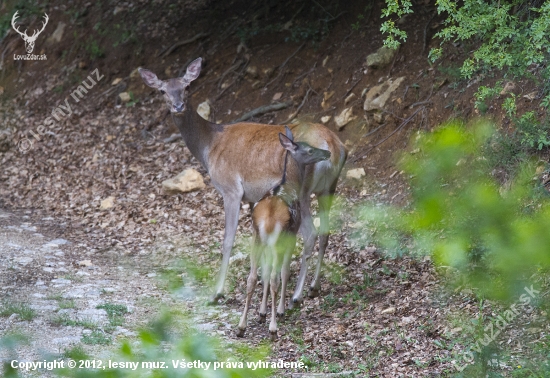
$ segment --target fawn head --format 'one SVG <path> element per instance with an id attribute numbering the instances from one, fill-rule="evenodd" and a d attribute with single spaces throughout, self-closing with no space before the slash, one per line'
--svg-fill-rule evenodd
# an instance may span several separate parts
<path id="1" fill-rule="evenodd" d="M 166 102 L 171 113 L 178 114 L 185 112 L 188 93 L 188 88 L 191 82 L 197 78 L 200 74 L 202 58 L 197 58 L 188 65 L 185 75 L 182 77 L 174 78 L 164 81 L 160 80 L 152 71 L 146 69 L 140 68 L 138 70 L 146 85 L 159 90 L 163 95 Z"/>
<path id="2" fill-rule="evenodd" d="M 294 142 L 291 130 L 285 126 L 285 134 L 279 133 L 280 144 L 289 152 L 299 165 L 313 164 L 321 161 L 329 159 L 331 155 L 330 151 L 316 148 L 304 142 Z"/>

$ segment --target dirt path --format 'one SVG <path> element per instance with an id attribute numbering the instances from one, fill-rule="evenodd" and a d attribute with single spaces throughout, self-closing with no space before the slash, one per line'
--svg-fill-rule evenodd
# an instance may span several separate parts
<path id="1" fill-rule="evenodd" d="M 138 255 L 126 256 L 115 249 L 95 250 L 77 239 L 57 237 L 64 224 L 48 216 L 38 219 L 1 211 L 0 216 L 0 283 L 4 309 L 10 306 L 14 314 L 0 318 L 0 336 L 18 333 L 27 336 L 29 343 L 17 348 L 18 359 L 28 361 L 42 360 L 46 355 L 62 357 L 75 348 L 81 348 L 96 358 L 106 358 L 122 338 L 135 340 L 136 332 L 157 314 L 163 306 L 187 314 L 196 328 L 211 335 L 222 337 L 228 343 L 257 345 L 270 339 L 266 324 L 257 320 L 259 297 L 255 299 L 245 339 L 237 339 L 233 331 L 243 305 L 248 263 L 244 252 L 245 239 L 239 238 L 231 267 L 228 297 L 220 306 L 211 307 L 204 305 L 209 290 L 206 285 L 218 265 L 217 250 L 210 248 L 195 248 L 191 238 L 185 235 L 145 248 Z M 346 238 L 341 234 L 335 236 L 327 254 L 327 267 L 320 298 L 306 300 L 302 308 L 289 312 L 280 325 L 280 339 L 271 345 L 273 360 L 304 361 L 312 371 L 365 373 L 375 371 L 386 377 L 408 376 L 421 377 L 448 371 L 451 359 L 450 351 L 439 351 L 431 340 L 445 338 L 446 301 L 433 297 L 435 280 L 429 264 L 416 262 L 412 259 L 382 260 L 372 248 L 357 254 L 347 253 Z M 296 254 L 292 267 L 295 274 L 298 268 Z M 10 356 L 5 353 L 0 358 L 9 360 Z"/>

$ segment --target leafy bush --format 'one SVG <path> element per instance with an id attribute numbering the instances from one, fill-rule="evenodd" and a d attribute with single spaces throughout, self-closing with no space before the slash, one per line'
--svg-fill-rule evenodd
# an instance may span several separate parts
<path id="1" fill-rule="evenodd" d="M 460 3 L 448 0 L 437 0 L 437 12 L 446 14 L 445 27 L 435 35 L 442 40 L 441 44 L 452 41 L 462 41 L 471 40 L 479 43 L 479 47 L 473 51 L 472 55 L 463 62 L 462 73 L 465 77 L 470 77 L 481 68 L 509 69 L 514 76 L 525 76 L 528 68 L 535 64 L 542 64 L 547 60 L 550 47 L 549 29 L 550 31 L 550 2 L 531 1 L 521 2 L 514 0 L 504 0 L 496 2 L 482 2 L 474 0 L 466 0 Z M 442 47 L 431 50 L 430 55 L 434 60 L 441 56 Z"/>
<path id="2" fill-rule="evenodd" d="M 436 264 L 450 268 L 460 273 L 460 284 L 466 284 L 476 288 L 481 296 L 506 300 L 512 298 L 525 286 L 527 278 L 543 269 L 550 268 L 550 255 L 547 250 L 550 243 L 550 202 L 547 197 L 535 196 L 533 184 L 534 169 L 533 164 L 527 163 L 520 167 L 517 177 L 509 187 L 501 187 L 491 176 L 491 168 L 483 154 L 484 149 L 494 132 L 491 126 L 483 122 L 469 129 L 455 121 L 430 134 L 419 134 L 414 147 L 415 154 L 407 154 L 401 161 L 402 168 L 410 177 L 412 196 L 410 208 L 405 210 L 364 208 L 359 216 L 367 226 L 383 224 L 381 234 L 376 237 L 390 253 L 402 253 L 403 248 L 431 254 Z"/>

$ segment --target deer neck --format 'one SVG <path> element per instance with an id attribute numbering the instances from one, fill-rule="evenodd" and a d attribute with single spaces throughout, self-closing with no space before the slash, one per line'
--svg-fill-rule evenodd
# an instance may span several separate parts
<path id="1" fill-rule="evenodd" d="M 178 128 L 188 148 L 192 154 L 203 166 L 207 171 L 209 170 L 208 161 L 208 154 L 216 132 L 222 131 L 223 127 L 220 125 L 213 124 L 200 117 L 190 102 L 189 101 L 183 114 L 174 114 L 172 115 L 174 122 Z"/>

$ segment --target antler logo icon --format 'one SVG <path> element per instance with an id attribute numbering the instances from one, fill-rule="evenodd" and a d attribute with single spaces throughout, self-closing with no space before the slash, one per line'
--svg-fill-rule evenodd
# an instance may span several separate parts
<path id="1" fill-rule="evenodd" d="M 35 46 L 35 42 L 38 36 L 42 33 L 46 26 L 48 22 L 49 18 L 47 14 L 45 13 L 42 29 L 39 31 L 35 29 L 32 36 L 26 35 L 27 29 L 23 33 L 19 31 L 19 28 L 15 25 L 18 15 L 18 11 L 16 11 L 12 18 L 11 24 L 14 30 L 22 37 L 25 42 L 25 49 L 30 55 L 33 51 Z"/>

